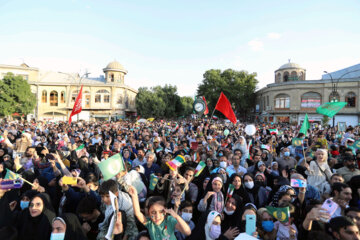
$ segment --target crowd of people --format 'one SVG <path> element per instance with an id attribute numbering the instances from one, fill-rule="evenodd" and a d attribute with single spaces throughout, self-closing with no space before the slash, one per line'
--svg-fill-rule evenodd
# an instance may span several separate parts
<path id="1" fill-rule="evenodd" d="M 300 127 L 287 124 L 256 124 L 256 133 L 249 136 L 245 130 L 246 124 L 204 120 L 158 121 L 142 123 L 128 121 L 110 122 L 78 122 L 71 125 L 62 122 L 56 123 L 36 121 L 9 121 L 3 120 L 0 125 L 0 239 L 14 240 L 113 239 L 145 240 L 180 239 L 212 240 L 251 239 L 277 240 L 290 239 L 360 239 L 360 143 L 360 128 L 349 126 L 344 133 L 333 127 L 312 127 L 304 134 L 299 131 Z M 98 164 L 120 154 L 125 167 L 112 178 L 106 180 Z M 8 179 L 19 179 L 22 187 L 5 187 Z M 113 208 L 112 195 L 116 196 L 116 212 Z M 179 157 L 185 161 L 172 163 Z M 67 179 L 75 179 L 75 183 L 69 183 Z"/>

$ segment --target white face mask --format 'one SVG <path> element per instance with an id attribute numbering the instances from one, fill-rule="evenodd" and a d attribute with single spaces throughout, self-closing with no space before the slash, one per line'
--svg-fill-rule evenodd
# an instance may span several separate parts
<path id="1" fill-rule="evenodd" d="M 192 213 L 188 213 L 184 212 L 181 214 L 181 216 L 185 222 L 190 222 L 190 221 L 192 218 Z"/>
<path id="2" fill-rule="evenodd" d="M 51 233 L 51 235 L 50 240 L 64 240 L 65 236 L 65 233 Z"/>
<path id="3" fill-rule="evenodd" d="M 225 206 L 224 211 L 227 215 L 233 215 L 235 211 L 228 211 L 226 207 Z"/>
<path id="4" fill-rule="evenodd" d="M 252 181 L 248 181 L 250 182 L 245 182 L 244 184 L 246 188 L 251 189 L 254 187 L 254 182 Z"/>
<path id="5" fill-rule="evenodd" d="M 225 169 L 227 167 L 227 163 L 225 162 L 220 162 L 219 167 L 220 165 L 220 167 Z"/>

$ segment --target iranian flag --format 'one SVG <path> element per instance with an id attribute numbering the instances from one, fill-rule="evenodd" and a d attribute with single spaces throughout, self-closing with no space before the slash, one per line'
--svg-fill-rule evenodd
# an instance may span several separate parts
<path id="1" fill-rule="evenodd" d="M 231 198 L 235 189 L 234 185 L 230 184 L 229 185 L 227 193 L 227 198 Z"/>
<path id="2" fill-rule="evenodd" d="M 278 130 L 276 129 L 269 129 L 271 135 L 273 135 L 278 134 Z"/>
<path id="3" fill-rule="evenodd" d="M 167 164 L 169 168 L 174 171 L 175 170 L 179 167 L 185 162 L 186 162 L 185 158 L 181 155 L 176 156 L 173 160 L 166 162 L 166 166 Z"/>
<path id="4" fill-rule="evenodd" d="M 73 116 L 80 113 L 82 110 L 82 91 L 83 87 L 82 85 L 79 93 L 75 101 L 74 106 L 70 115 L 69 120 L 69 125 L 70 125 L 72 120 L 72 116 Z"/>
<path id="5" fill-rule="evenodd" d="M 251 160 L 252 160 L 250 153 L 250 149 L 252 146 L 252 140 L 250 140 L 247 146 L 248 154 L 247 158 Z"/>
<path id="6" fill-rule="evenodd" d="M 200 161 L 195 170 L 194 176 L 197 177 L 198 177 L 203 170 L 206 166 L 206 163 L 202 161 Z"/>

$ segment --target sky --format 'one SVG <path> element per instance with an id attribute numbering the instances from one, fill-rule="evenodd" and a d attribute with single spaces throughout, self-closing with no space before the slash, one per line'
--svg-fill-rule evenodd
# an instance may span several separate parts
<path id="1" fill-rule="evenodd" d="M 142 0 L 63 0 L 59 1 L 27 0 L 0 0 L 0 64 L 19 65 L 24 62 L 30 66 L 39 69 L 83 74 L 87 68 L 91 78 L 103 74 L 102 69 L 113 60 L 120 62 L 128 71 L 124 83 L 134 88 L 169 84 L 176 85 L 180 96 L 195 96 L 198 85 L 202 82 L 205 71 L 212 69 L 224 70 L 229 68 L 257 73 L 258 89 L 274 82 L 274 71 L 290 60 L 306 69 L 306 79 L 311 80 L 321 79 L 323 71 L 331 72 L 360 63 L 360 1 L 354 0 L 339 1 L 335 0 L 302 1 L 268 0 L 226 0 L 222 1 L 208 0 L 188 1 Z"/>

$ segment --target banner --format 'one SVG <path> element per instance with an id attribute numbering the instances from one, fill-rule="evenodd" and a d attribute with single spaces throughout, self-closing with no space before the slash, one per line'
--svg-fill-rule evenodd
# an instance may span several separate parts
<path id="1" fill-rule="evenodd" d="M 347 105 L 347 102 L 328 102 L 320 106 L 316 109 L 316 112 L 319 114 L 325 115 L 331 118 L 339 112 L 343 107 Z"/>

